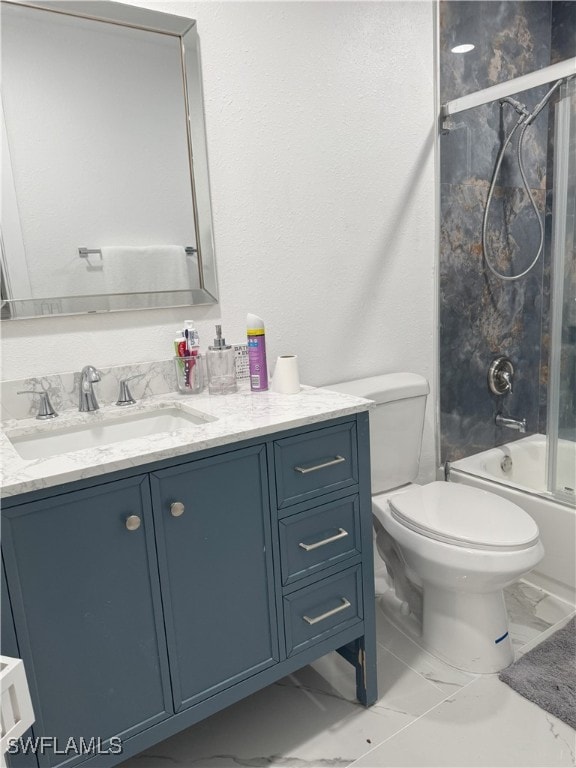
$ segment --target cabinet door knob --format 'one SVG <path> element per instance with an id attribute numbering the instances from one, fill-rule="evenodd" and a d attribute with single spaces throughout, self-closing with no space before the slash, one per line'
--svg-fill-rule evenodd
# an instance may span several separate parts
<path id="1" fill-rule="evenodd" d="M 131 515 L 126 518 L 125 524 L 126 528 L 130 531 L 134 531 L 139 528 L 141 524 L 141 518 L 137 515 Z"/>
<path id="2" fill-rule="evenodd" d="M 185 512 L 185 507 L 183 503 L 179 502 L 173 502 L 170 506 L 170 511 L 172 516 L 177 517 L 181 516 Z"/>

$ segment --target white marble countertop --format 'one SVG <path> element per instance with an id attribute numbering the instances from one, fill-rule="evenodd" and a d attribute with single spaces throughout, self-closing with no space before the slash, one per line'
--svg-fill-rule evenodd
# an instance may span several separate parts
<path id="1" fill-rule="evenodd" d="M 110 404 L 90 413 L 81 413 L 76 410 L 63 411 L 58 418 L 48 421 L 40 421 L 33 418 L 4 420 L 0 425 L 0 496 L 8 497 L 81 479 L 100 476 L 113 471 L 144 465 L 153 462 L 276 432 L 353 414 L 370 409 L 371 401 L 319 388 L 302 387 L 300 394 L 284 395 L 269 392 L 251 393 L 247 383 L 240 383 L 238 393 L 222 396 L 211 396 L 207 393 L 190 396 L 170 393 L 148 397 L 131 406 L 122 408 Z M 94 425 L 126 418 L 131 414 L 144 413 L 162 407 L 178 408 L 184 412 L 197 411 L 216 419 L 172 432 L 165 432 L 34 460 L 24 460 L 17 452 L 9 438 L 64 430 L 86 424 Z"/>

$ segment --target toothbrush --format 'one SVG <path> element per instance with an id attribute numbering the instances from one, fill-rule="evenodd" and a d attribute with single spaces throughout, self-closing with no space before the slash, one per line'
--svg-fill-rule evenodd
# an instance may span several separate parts
<path id="1" fill-rule="evenodd" d="M 174 341 L 175 350 L 178 357 L 182 358 L 182 362 L 184 373 L 184 382 L 186 387 L 190 387 L 190 368 L 189 355 L 187 347 L 187 341 L 184 332 L 182 332 L 182 336 Z"/>
<path id="2" fill-rule="evenodd" d="M 185 328 L 184 333 L 186 344 L 186 356 L 187 354 L 185 375 L 186 377 L 186 387 L 193 387 L 193 376 L 194 374 L 193 369 L 196 361 L 193 359 L 199 352 L 192 346 L 193 338 L 188 328 Z"/>

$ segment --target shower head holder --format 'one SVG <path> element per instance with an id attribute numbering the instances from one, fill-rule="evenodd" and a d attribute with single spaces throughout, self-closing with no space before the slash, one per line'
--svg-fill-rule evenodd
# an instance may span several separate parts
<path id="1" fill-rule="evenodd" d="M 526 106 L 526 105 L 511 97 L 506 97 L 500 100 L 500 106 L 506 103 L 512 106 L 516 111 L 520 115 L 525 118 L 530 116 L 530 113 Z"/>

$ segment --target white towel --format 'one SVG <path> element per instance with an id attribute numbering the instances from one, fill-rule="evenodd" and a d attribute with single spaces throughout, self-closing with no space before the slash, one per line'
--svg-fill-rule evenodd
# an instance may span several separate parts
<path id="1" fill-rule="evenodd" d="M 167 246 L 111 246 L 102 248 L 103 272 L 108 293 L 128 293 L 188 290 L 190 286 L 188 260 L 183 246 L 165 245 Z"/>

